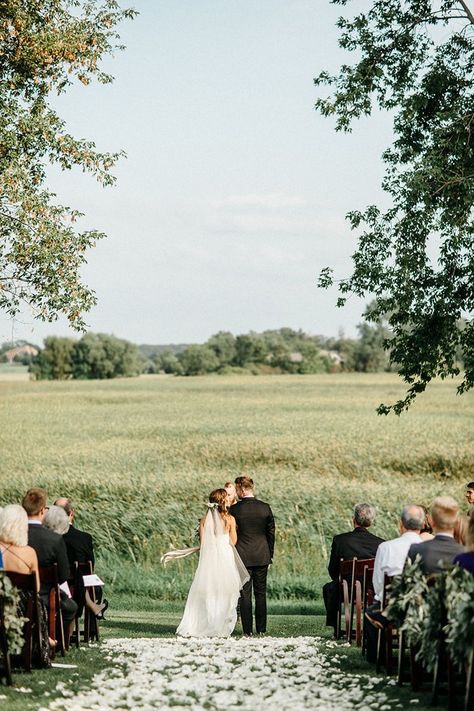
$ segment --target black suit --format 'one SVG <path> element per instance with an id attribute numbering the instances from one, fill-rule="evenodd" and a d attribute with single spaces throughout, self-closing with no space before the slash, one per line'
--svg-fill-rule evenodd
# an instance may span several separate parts
<path id="1" fill-rule="evenodd" d="M 94 567 L 95 561 L 92 536 L 88 533 L 80 530 L 71 525 L 63 536 L 66 546 L 69 563 L 72 576 L 73 572 L 74 562 L 83 563 L 91 561 Z M 79 606 L 78 615 L 82 615 L 83 608 L 85 603 L 85 589 L 83 583 L 82 576 L 78 576 L 77 587 L 74 593 L 74 597 Z M 100 601 L 102 597 L 102 588 L 95 588 L 96 601 Z"/>
<path id="2" fill-rule="evenodd" d="M 274 551 L 275 535 L 275 526 L 273 514 L 269 505 L 253 497 L 246 497 L 231 507 L 229 511 L 235 518 L 237 527 L 237 541 L 236 548 L 250 575 L 250 579 L 243 587 L 240 600 L 240 611 L 243 630 L 244 634 L 252 634 L 253 623 L 252 618 L 252 586 L 254 591 L 255 601 L 255 621 L 257 633 L 264 633 L 266 629 L 266 583 L 268 566 L 272 561 Z"/>
<path id="3" fill-rule="evenodd" d="M 69 564 L 67 556 L 66 547 L 62 536 L 41 525 L 30 523 L 28 527 L 28 544 L 37 552 L 38 564 L 41 567 L 48 567 L 56 563 L 58 572 L 58 579 L 60 584 L 64 583 L 69 578 Z M 61 591 L 61 605 L 64 621 L 67 623 L 74 619 L 77 609 L 76 603 Z M 47 585 L 40 584 L 40 595 L 45 605 L 48 607 L 49 601 L 49 589 Z"/>
<path id="4" fill-rule="evenodd" d="M 453 537 L 439 533 L 432 539 L 411 546 L 408 553 L 408 558 L 413 561 L 417 555 L 421 555 L 421 563 L 424 573 L 428 575 L 441 572 L 452 565 L 455 557 L 464 551 L 463 546 L 456 542 Z"/>
<path id="5" fill-rule="evenodd" d="M 331 549 L 330 560 L 328 566 L 328 571 L 332 581 L 323 585 L 323 594 L 326 610 L 326 625 L 336 627 L 336 621 L 338 598 L 338 579 L 341 559 L 346 560 L 350 560 L 355 557 L 359 559 L 366 559 L 375 558 L 378 547 L 384 540 L 374 535 L 365 527 L 356 527 L 353 531 L 336 535 L 333 539 Z"/>
<path id="6" fill-rule="evenodd" d="M 71 525 L 68 530 L 63 536 L 63 539 L 66 545 L 68 559 L 70 567 L 72 568 L 75 562 L 83 563 L 90 560 L 94 567 L 95 562 L 92 536 L 88 533 L 80 530 Z"/>

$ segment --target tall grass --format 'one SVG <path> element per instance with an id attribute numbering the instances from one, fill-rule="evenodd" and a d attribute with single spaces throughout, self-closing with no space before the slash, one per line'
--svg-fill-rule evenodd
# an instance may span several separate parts
<path id="1" fill-rule="evenodd" d="M 171 600 L 184 597 L 196 562 L 188 559 L 163 569 L 158 561 L 163 550 L 195 544 L 194 532 L 208 491 L 244 472 L 254 476 L 258 495 L 271 503 L 277 522 L 277 548 L 270 578 L 270 593 L 276 598 L 317 598 L 326 565 L 331 536 L 350 527 L 352 506 L 363 499 L 375 503 L 379 513 L 374 531 L 383 536 L 396 536 L 398 512 L 407 500 L 428 504 L 435 495 L 448 492 L 461 501 L 463 482 L 474 479 L 474 396 L 455 397 L 453 383 L 438 383 L 402 418 L 376 416 L 375 408 L 380 402 L 399 398 L 402 387 L 394 374 L 369 375 L 179 378 L 156 376 L 109 382 L 42 382 L 0 381 L 0 503 L 16 501 L 29 486 L 45 486 L 51 499 L 64 494 L 74 498 L 78 512 L 77 525 L 94 534 L 100 567 L 115 591 Z"/>

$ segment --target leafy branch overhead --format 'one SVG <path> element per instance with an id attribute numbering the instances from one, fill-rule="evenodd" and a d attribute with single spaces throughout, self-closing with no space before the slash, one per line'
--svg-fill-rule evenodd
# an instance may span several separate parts
<path id="1" fill-rule="evenodd" d="M 114 183 L 111 171 L 121 153 L 100 153 L 93 142 L 75 138 L 68 133 L 64 122 L 51 105 L 51 95 L 61 93 L 77 79 L 86 86 L 94 78 L 103 83 L 111 82 L 113 78 L 99 67 L 103 58 L 122 48 L 116 28 L 121 21 L 136 15 L 132 9 L 121 9 L 115 0 L 1 0 L 0 5 L 0 214 L 0 308 L 13 317 L 27 304 L 41 320 L 50 321 L 64 314 L 75 329 L 84 328 L 82 314 L 95 303 L 95 293 L 81 282 L 80 271 L 86 260 L 85 253 L 103 234 L 96 231 L 77 231 L 75 224 L 82 213 L 56 203 L 55 196 L 47 189 L 46 168 L 54 163 L 64 170 L 78 167 L 94 176 L 104 187 Z"/>
<path id="2" fill-rule="evenodd" d="M 365 317 L 371 322 L 386 317 L 392 334 L 386 343 L 391 359 L 408 385 L 406 397 L 392 405 L 379 405 L 379 413 L 387 414 L 391 409 L 399 415 L 433 379 L 463 374 L 457 391 L 462 394 L 474 385 L 474 212 L 474 16 L 467 1 L 381 0 L 372 3 L 370 10 L 349 19 L 342 17 L 338 20 L 341 48 L 357 53 L 358 59 L 353 65 L 344 64 L 336 77 L 323 71 L 315 80 L 317 86 L 332 86 L 332 95 L 317 99 L 316 108 L 325 116 L 334 116 L 337 130 L 350 131 L 353 120 L 370 114 L 375 105 L 393 115 L 394 143 L 382 156 L 387 168 L 382 186 L 390 197 L 392 205 L 385 211 L 374 205 L 348 214 L 351 227 L 359 232 L 351 276 L 339 282 L 339 306 L 344 304 L 348 294 L 375 297 Z M 328 267 L 321 274 L 319 284 L 325 288 L 333 284 L 333 271 Z M 333 0 L 334 4 L 349 5 L 349 0 Z"/>

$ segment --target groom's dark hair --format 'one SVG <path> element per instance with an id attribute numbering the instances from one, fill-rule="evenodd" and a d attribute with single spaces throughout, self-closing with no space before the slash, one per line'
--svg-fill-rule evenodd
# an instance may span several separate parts
<path id="1" fill-rule="evenodd" d="M 254 484 L 253 480 L 249 477 L 247 476 L 240 476 L 235 479 L 235 486 L 239 486 L 243 489 L 247 490 L 252 489 L 254 488 Z"/>

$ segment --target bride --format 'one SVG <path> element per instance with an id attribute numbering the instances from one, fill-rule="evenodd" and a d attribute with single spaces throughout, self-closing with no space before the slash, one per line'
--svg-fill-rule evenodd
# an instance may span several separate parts
<path id="1" fill-rule="evenodd" d="M 226 637 L 231 635 L 237 620 L 237 606 L 241 588 L 250 577 L 235 548 L 237 537 L 235 518 L 228 513 L 228 496 L 225 489 L 216 489 L 209 495 L 208 512 L 200 521 L 200 537 L 201 541 L 199 563 L 188 596 L 183 616 L 175 634 L 185 637 Z"/>

